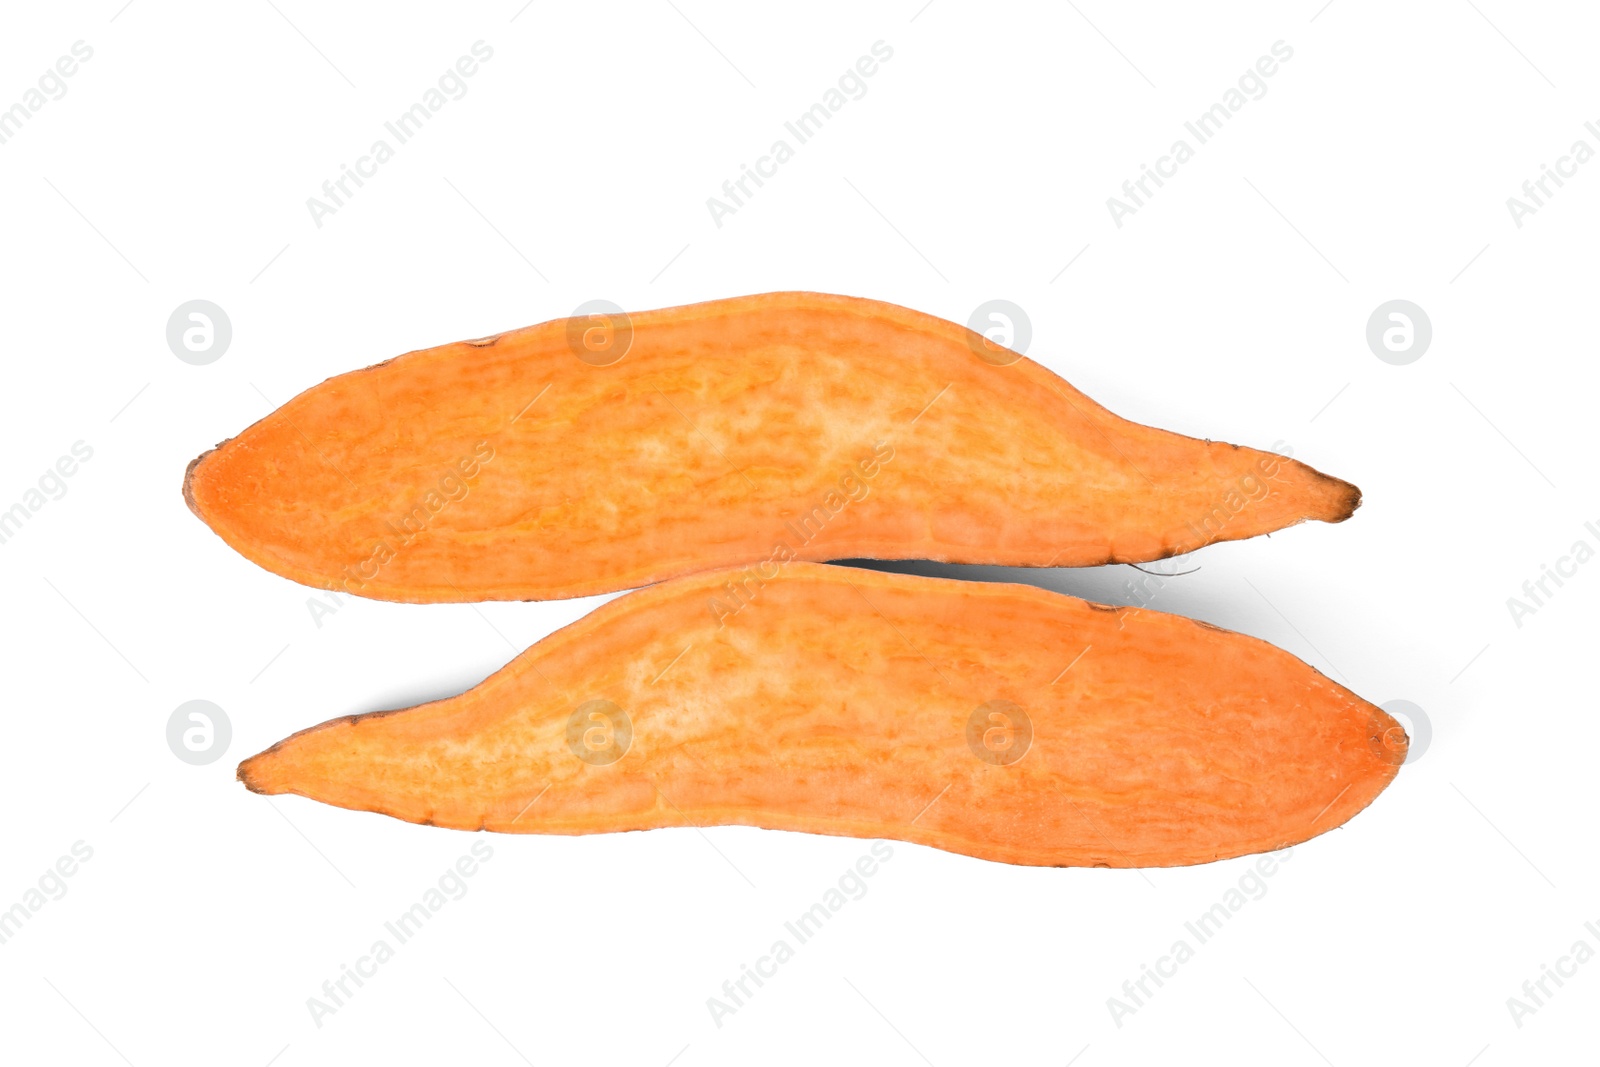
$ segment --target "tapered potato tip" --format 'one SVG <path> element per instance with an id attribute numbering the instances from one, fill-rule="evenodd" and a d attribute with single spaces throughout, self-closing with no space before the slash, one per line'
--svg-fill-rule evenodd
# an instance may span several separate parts
<path id="1" fill-rule="evenodd" d="M 1321 521 L 1332 523 L 1342 522 L 1350 518 L 1363 504 L 1363 495 L 1359 487 L 1351 483 L 1335 477 L 1317 472 L 1326 484 L 1326 495 L 1329 507 L 1326 513 L 1315 516 Z"/>
<path id="2" fill-rule="evenodd" d="M 238 763 L 236 778 L 252 792 L 265 795 L 275 795 L 285 791 L 281 786 L 281 782 L 275 781 L 274 768 L 278 754 L 288 746 L 292 746 L 297 739 L 309 731 L 303 730 Z"/>
<path id="3" fill-rule="evenodd" d="M 421 710 L 442 705 L 448 701 L 434 701 L 417 707 L 345 715 L 302 729 L 239 763 L 235 777 L 252 792 L 266 795 L 299 792 L 322 799 L 314 790 L 309 792 L 299 786 L 318 777 L 359 769 L 353 765 L 347 767 L 338 765 L 338 761 L 346 757 L 352 745 L 369 736 L 376 721 L 411 712 L 413 722 Z M 363 724 L 370 724 L 365 731 L 357 730 Z"/>
<path id="4" fill-rule="evenodd" d="M 260 794 L 271 795 L 274 791 L 265 787 L 255 771 L 260 767 L 259 762 L 266 753 L 262 753 L 242 761 L 238 766 L 236 772 L 237 779 L 251 791 Z"/>

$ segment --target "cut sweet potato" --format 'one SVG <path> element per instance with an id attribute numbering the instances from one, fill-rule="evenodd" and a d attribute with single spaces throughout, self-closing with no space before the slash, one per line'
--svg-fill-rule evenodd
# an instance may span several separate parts
<path id="1" fill-rule="evenodd" d="M 228 544 L 264 568 L 307 585 L 410 602 L 558 598 L 613 591 L 789 552 L 806 561 L 861 557 L 1025 566 L 1072 566 L 1152 560 L 1314 519 L 1340 522 L 1360 503 L 1356 487 L 1274 454 L 1162 432 L 1115 416 L 1042 367 L 948 321 L 880 302 L 808 293 L 774 293 L 636 314 L 630 322 L 559 320 L 490 338 L 420 351 L 323 382 L 191 464 L 184 484 L 188 503 Z"/>
<path id="2" fill-rule="evenodd" d="M 1196 863 L 1289 846 L 1344 823 L 1377 797 L 1403 762 L 1408 738 L 1394 719 L 1292 656 L 1262 641 L 1172 615 L 1094 604 L 1027 586 L 969 583 L 799 562 L 682 578 L 619 598 L 541 641 L 466 694 L 405 710 L 339 718 L 294 735 L 240 765 L 239 777 L 254 792 L 298 794 L 334 805 L 455 829 L 564 834 L 732 824 L 847 836 L 895 838 L 998 861 L 1033 865 L 1164 866 Z"/>

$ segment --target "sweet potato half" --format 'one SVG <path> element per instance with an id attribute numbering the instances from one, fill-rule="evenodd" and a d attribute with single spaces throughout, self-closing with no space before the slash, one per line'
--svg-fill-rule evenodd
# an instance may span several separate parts
<path id="1" fill-rule="evenodd" d="M 1027 586 L 971 583 L 798 562 L 681 578 L 618 598 L 533 646 L 483 683 L 459 696 L 403 710 L 339 718 L 294 735 L 239 765 L 239 778 L 254 792 L 298 794 L 334 805 L 455 829 L 564 834 L 735 824 L 824 834 L 892 838 L 1015 864 L 1130 867 L 1191 864 L 1284 847 L 1337 827 L 1368 805 L 1398 772 L 1408 740 L 1395 720 L 1294 657 L 1260 640 L 1168 614 L 1098 605 Z"/>
<path id="2" fill-rule="evenodd" d="M 190 507 L 232 547 L 261 566 L 301 583 L 382 599 L 416 602 L 545 599 L 609 592 L 785 553 L 813 561 L 860 557 L 1024 566 L 1073 566 L 1148 561 L 1314 519 L 1340 522 L 1360 503 L 1356 487 L 1274 454 L 1172 434 L 1118 418 L 1048 370 L 949 321 L 881 302 L 812 293 L 774 293 L 620 316 L 554 321 L 485 339 L 418 351 L 319 384 L 191 464 L 183 488 Z"/>

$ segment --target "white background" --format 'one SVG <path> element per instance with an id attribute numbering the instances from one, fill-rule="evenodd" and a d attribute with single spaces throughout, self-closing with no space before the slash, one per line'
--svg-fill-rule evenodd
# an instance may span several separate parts
<path id="1" fill-rule="evenodd" d="M 17 902 L 77 840 L 94 854 L 0 951 L 0 1057 L 90 1064 L 605 1063 L 1167 1064 L 1505 1064 L 1592 1059 L 1600 961 L 1586 965 L 1518 1028 L 1505 1002 L 1600 922 L 1595 816 L 1594 617 L 1600 562 L 1587 564 L 1519 628 L 1505 602 L 1600 522 L 1595 476 L 1594 257 L 1600 162 L 1587 165 L 1519 229 L 1505 202 L 1600 119 L 1595 14 L 1581 5 L 1474 2 L 1182 5 L 933 3 L 766 5 L 657 0 L 621 5 L 227 3 L 103 2 L 9 7 L 0 41 L 0 108 L 12 105 L 79 39 L 94 55 L 0 150 L 4 403 L 0 510 L 17 502 L 80 439 L 94 454 L 0 551 L 5 627 L 0 909 Z M 956 320 L 997 296 L 1026 308 L 1035 333 L 1028 353 L 1122 415 L 1196 436 L 1273 447 L 1359 484 L 1367 502 L 1351 521 L 1206 549 L 1153 605 L 1273 640 L 1375 701 L 1413 700 L 1431 721 L 1432 745 L 1353 823 L 1299 847 L 1255 899 L 1120 1028 L 1106 1005 L 1250 869 L 1251 859 L 1152 872 L 1013 868 L 902 844 L 856 900 L 719 1029 L 705 1006 L 863 853 L 867 842 L 745 829 L 675 830 L 576 839 L 466 835 L 244 791 L 234 764 L 308 723 L 458 692 L 600 601 L 419 607 L 354 600 L 315 624 L 304 589 L 246 563 L 189 514 L 178 491 L 186 462 L 323 378 L 406 351 L 562 316 L 595 297 L 636 310 L 781 288 L 875 296 Z M 468 889 L 318 1028 L 306 1005 L 477 840 L 495 849 Z M 455 99 L 319 229 L 305 205 L 480 38 L 495 52 Z M 1105 203 L 1281 39 L 1294 57 L 1140 212 L 1115 226 Z M 720 229 L 704 203 L 881 39 L 894 58 Z M 1372 309 L 1395 297 L 1418 302 L 1434 324 L 1431 349 L 1408 367 L 1379 362 L 1363 336 Z M 168 314 L 195 297 L 217 302 L 232 318 L 232 347 L 209 367 L 180 363 L 164 340 Z M 234 724 L 226 756 L 202 768 L 175 759 L 163 734 L 173 708 L 196 697 L 219 703 Z M 1055 589 L 1126 603 L 1130 568 L 1023 575 Z"/>

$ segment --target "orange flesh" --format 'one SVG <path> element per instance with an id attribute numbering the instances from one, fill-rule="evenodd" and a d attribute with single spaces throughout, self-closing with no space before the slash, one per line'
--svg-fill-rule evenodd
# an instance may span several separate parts
<path id="1" fill-rule="evenodd" d="M 809 293 L 776 293 L 635 314 L 627 354 L 606 367 L 579 358 L 570 336 L 606 339 L 558 320 L 492 338 L 415 352 L 317 385 L 192 464 L 184 483 L 187 502 L 228 544 L 261 566 L 301 583 L 382 599 L 418 602 L 562 598 L 613 591 L 789 552 L 812 561 L 858 557 L 1022 566 L 1080 566 L 1153 560 L 1315 519 L 1340 522 L 1360 503 L 1356 487 L 1270 453 L 1189 438 L 1121 420 L 1039 365 L 992 346 L 960 325 L 881 302 Z"/>
<path id="2" fill-rule="evenodd" d="M 334 805 L 457 829 L 576 834 L 681 826 L 738 825 L 913 842 L 1013 864 L 1129 867 L 1198 863 L 1290 846 L 1344 823 L 1378 796 L 1404 760 L 1408 738 L 1395 720 L 1294 657 L 1260 640 L 1158 612 L 1098 605 L 1025 586 L 970 583 L 799 562 L 682 578 L 622 597 L 543 640 L 466 694 L 400 711 L 337 719 L 301 732 L 241 764 L 238 777 L 258 793 L 295 793 Z M 615 710 L 599 721 L 578 709 L 609 700 L 632 726 L 627 745 Z"/>

